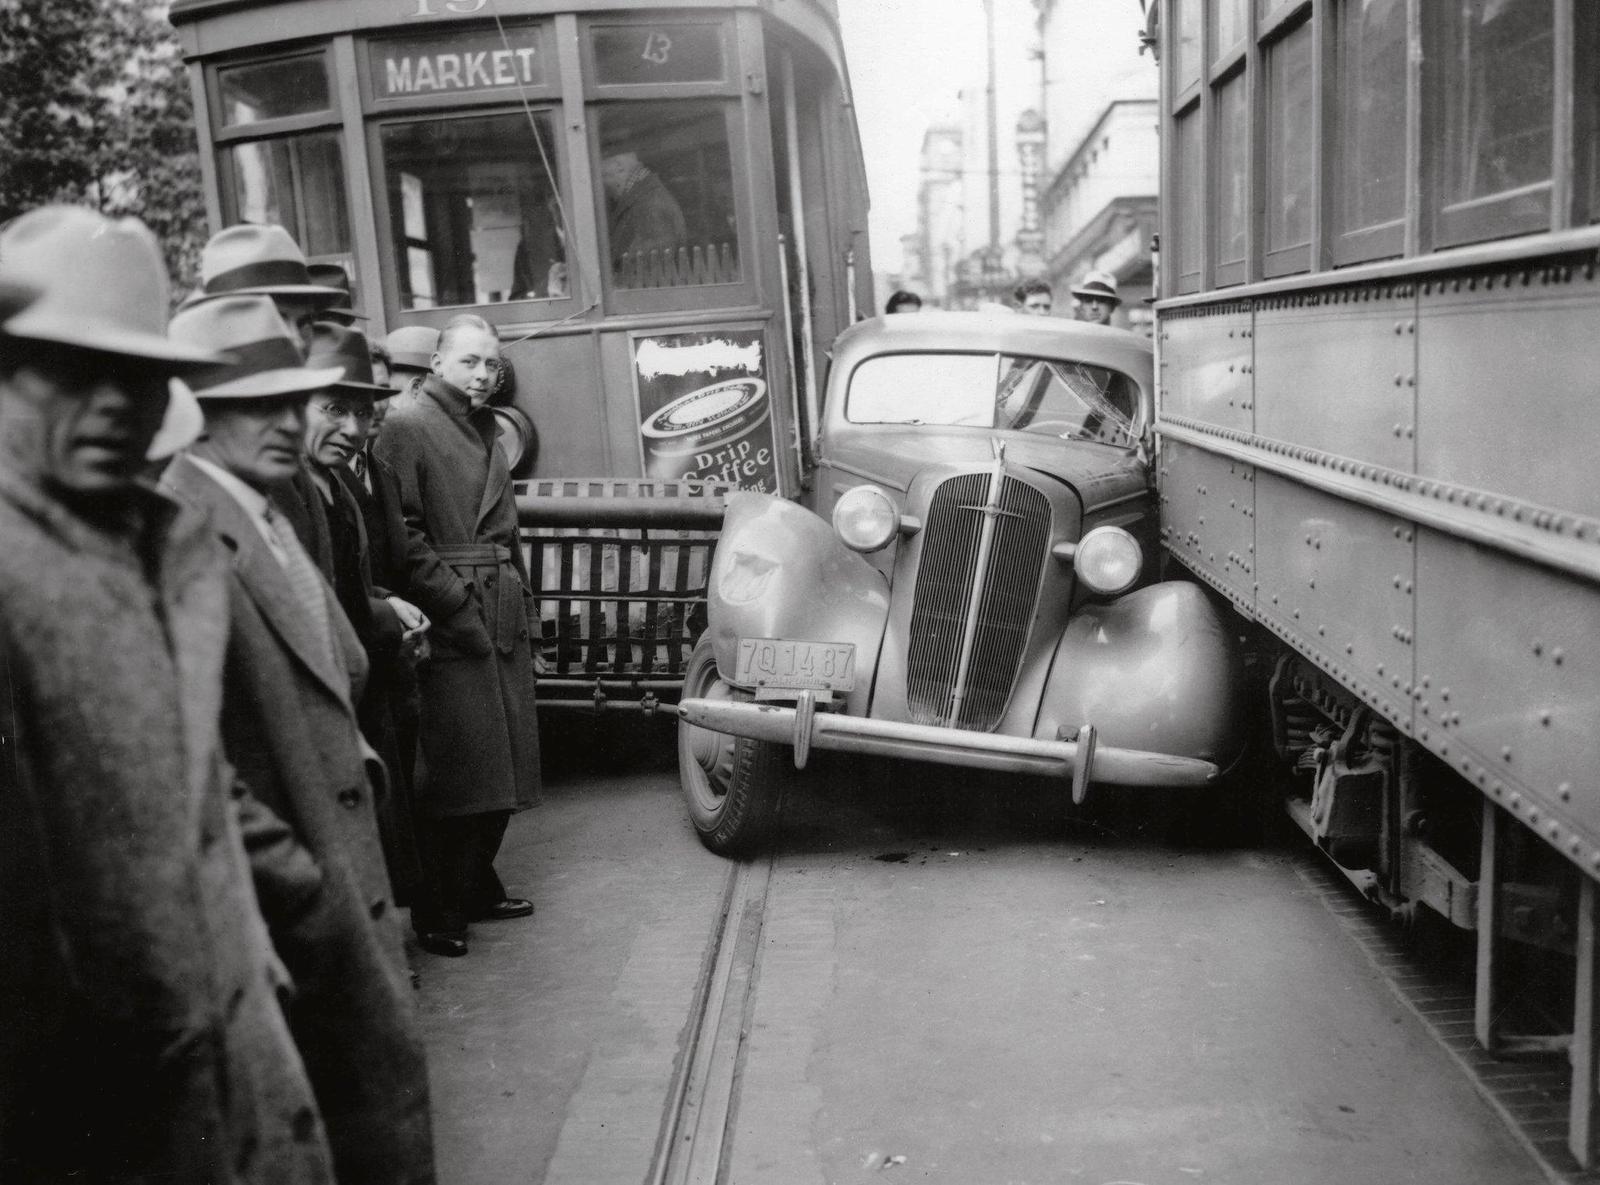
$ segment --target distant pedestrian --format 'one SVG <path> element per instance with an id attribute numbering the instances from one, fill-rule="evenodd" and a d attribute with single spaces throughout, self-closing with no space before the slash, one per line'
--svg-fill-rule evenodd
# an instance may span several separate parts
<path id="1" fill-rule="evenodd" d="M 209 349 L 166 339 L 167 278 L 155 237 L 142 225 L 77 208 L 51 207 L 20 216 L 0 236 L 0 318 L 16 310 L 14 278 L 34 282 L 44 297 L 0 326 L 0 727 L 19 743 L 0 751 L 0 1181 L 316 1185 L 333 1182 L 332 1159 L 310 1085 L 280 1009 L 278 994 L 290 989 L 258 910 L 218 735 L 230 581 L 227 561 L 200 515 L 148 489 L 137 480 L 168 401 L 168 378 L 219 360 Z"/>
<path id="2" fill-rule="evenodd" d="M 1095 270 L 1087 273 L 1083 280 L 1071 289 L 1076 305 L 1076 318 L 1081 321 L 1110 326 L 1115 311 L 1121 303 L 1115 276 L 1107 271 Z"/>
<path id="3" fill-rule="evenodd" d="M 1037 277 L 1022 280 L 1013 290 L 1013 298 L 1017 311 L 1028 315 L 1043 316 L 1051 315 L 1053 308 L 1053 292 L 1051 286 L 1045 281 Z"/>
<path id="4" fill-rule="evenodd" d="M 468 314 L 451 320 L 441 334 L 428 379 L 393 408 L 375 453 L 398 477 L 407 526 L 427 544 L 413 560 L 409 590 L 432 622 L 430 659 L 420 667 L 422 763 L 417 776 L 418 802 L 427 820 L 419 838 L 433 893 L 427 908 L 413 909 L 413 925 L 424 948 L 447 957 L 467 954 L 468 922 L 519 918 L 534 913 L 531 901 L 509 896 L 493 867 L 511 812 L 532 805 L 539 788 L 539 750 L 530 631 L 532 600 L 509 469 L 496 440 L 496 420 L 487 402 L 499 370 L 500 344 L 492 326 Z"/>
<path id="5" fill-rule="evenodd" d="M 231 360 L 190 381 L 205 413 L 205 436 L 167 470 L 164 485 L 209 514 L 212 528 L 231 554 L 234 575 L 222 721 L 225 750 L 247 792 L 240 800 L 255 881 L 272 937 L 296 985 L 288 1016 L 322 1109 L 340 1181 L 378 1185 L 429 1185 L 435 1179 L 426 1070 L 398 916 L 393 901 L 374 811 L 384 774 L 360 734 L 355 709 L 369 666 L 344 610 L 268 494 L 300 471 L 309 392 L 325 389 L 341 377 L 340 369 L 304 369 L 292 333 L 265 297 L 245 295 L 200 303 L 177 313 L 169 330 L 174 339 L 228 354 Z"/>
<path id="6" fill-rule="evenodd" d="M 906 313 L 912 313 L 921 311 L 923 307 L 922 299 L 916 293 L 906 290 L 897 290 L 888 299 L 885 309 L 885 314 Z"/>

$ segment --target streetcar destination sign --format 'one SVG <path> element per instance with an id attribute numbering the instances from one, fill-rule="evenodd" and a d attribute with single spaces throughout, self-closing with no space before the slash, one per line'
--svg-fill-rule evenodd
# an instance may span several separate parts
<path id="1" fill-rule="evenodd" d="M 396 98 L 417 95 L 476 92 L 545 84 L 545 74 L 537 29 L 508 29 L 503 38 L 498 28 L 430 36 L 372 42 L 372 71 L 377 98 Z"/>

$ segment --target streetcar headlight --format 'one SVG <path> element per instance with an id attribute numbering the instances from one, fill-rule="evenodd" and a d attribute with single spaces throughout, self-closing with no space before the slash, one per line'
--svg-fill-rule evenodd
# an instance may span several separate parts
<path id="1" fill-rule="evenodd" d="M 836 503 L 832 517 L 833 526 L 841 541 L 848 547 L 860 553 L 872 553 L 884 548 L 894 539 L 900 524 L 900 516 L 892 500 L 883 490 L 871 485 L 862 485 L 849 490 Z"/>
<path id="2" fill-rule="evenodd" d="M 1074 568 L 1079 579 L 1096 594 L 1114 596 L 1126 591 L 1138 580 L 1142 567 L 1142 549 L 1135 538 L 1121 527 L 1103 526 L 1089 531 L 1077 545 L 1073 558 Z"/>

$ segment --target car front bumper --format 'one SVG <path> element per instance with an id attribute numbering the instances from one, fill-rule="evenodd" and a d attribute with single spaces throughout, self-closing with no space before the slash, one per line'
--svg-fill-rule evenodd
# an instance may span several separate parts
<path id="1" fill-rule="evenodd" d="M 1072 778 L 1074 801 L 1082 801 L 1089 782 L 1134 786 L 1203 788 L 1216 782 L 1220 772 L 1216 764 L 1202 759 L 1097 745 L 1093 727 L 1087 724 L 1071 739 L 1047 740 L 818 712 L 810 695 L 803 695 L 797 706 L 698 698 L 683 699 L 678 708 L 683 722 L 719 733 L 793 745 L 796 767 L 804 768 L 811 748 L 877 755 L 1006 772 Z"/>

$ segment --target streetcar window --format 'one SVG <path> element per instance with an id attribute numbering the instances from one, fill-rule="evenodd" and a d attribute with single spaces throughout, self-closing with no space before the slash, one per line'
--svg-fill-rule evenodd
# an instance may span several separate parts
<path id="1" fill-rule="evenodd" d="M 554 137 L 549 115 L 520 112 L 483 117 L 423 120 L 385 125 L 380 133 L 389 206 L 391 243 L 397 267 L 400 308 L 418 309 L 568 296 L 564 221 L 558 204 Z"/>
<path id="2" fill-rule="evenodd" d="M 600 148 L 599 175 L 603 185 L 609 267 L 613 285 L 623 289 L 645 289 L 737 282 L 741 276 L 728 122 L 722 104 L 714 102 L 675 102 L 668 104 L 622 104 L 595 109 Z"/>
<path id="3" fill-rule="evenodd" d="M 1391 225 L 1398 233 L 1404 213 L 1406 165 L 1406 0 L 1347 0 L 1335 11 L 1334 88 L 1337 164 L 1332 173 L 1336 228 L 1344 236 Z M 1364 249 L 1358 244 L 1335 252 L 1340 263 L 1399 252 L 1401 237 L 1396 232 Z"/>
<path id="4" fill-rule="evenodd" d="M 1249 112 L 1244 74 L 1240 72 L 1217 89 L 1215 106 L 1217 125 L 1216 163 L 1217 257 L 1220 283 L 1242 281 L 1248 234 L 1250 209 L 1248 164 Z"/>
<path id="5" fill-rule="evenodd" d="M 350 251 L 349 215 L 339 133 L 329 131 L 235 143 L 222 148 L 221 159 L 230 187 L 229 223 L 277 224 L 285 227 L 309 257 L 344 255 Z"/>
<path id="6" fill-rule="evenodd" d="M 1202 0 L 1175 0 L 1176 15 L 1174 25 L 1176 80 L 1175 93 L 1181 94 L 1199 81 L 1202 61 Z"/>
<path id="7" fill-rule="evenodd" d="M 331 108 L 331 94 L 326 61 L 322 53 L 222 68 L 216 72 L 223 127 L 230 127 L 252 124 L 277 118 L 326 111 Z"/>
<path id="8" fill-rule="evenodd" d="M 1444 17 L 1441 165 L 1441 242 L 1458 242 L 1542 228 L 1548 224 L 1553 142 L 1553 0 L 1458 0 Z"/>
<path id="9" fill-rule="evenodd" d="M 712 82 L 721 81 L 725 75 L 721 26 L 709 23 L 595 25 L 589 31 L 594 64 L 594 82 L 598 85 L 627 85 Z"/>
<path id="10" fill-rule="evenodd" d="M 1216 0 L 1215 17 L 1215 43 L 1212 47 L 1213 54 L 1219 58 L 1235 47 L 1245 34 L 1247 26 L 1247 0 Z"/>
<path id="11" fill-rule="evenodd" d="M 1305 22 L 1269 48 L 1266 61 L 1266 248 L 1268 255 L 1268 275 L 1303 269 L 1309 265 L 1308 253 L 1303 251 L 1284 256 L 1278 253 L 1305 246 L 1310 242 L 1313 204 L 1313 79 L 1311 26 Z"/>
<path id="12" fill-rule="evenodd" d="M 1202 183 L 1202 146 L 1199 104 L 1195 103 L 1190 111 L 1175 121 L 1176 156 L 1175 185 L 1177 201 L 1178 240 L 1176 261 L 1179 273 L 1179 292 L 1190 292 L 1199 290 L 1201 263 L 1201 247 L 1204 205 L 1204 189 Z"/>

